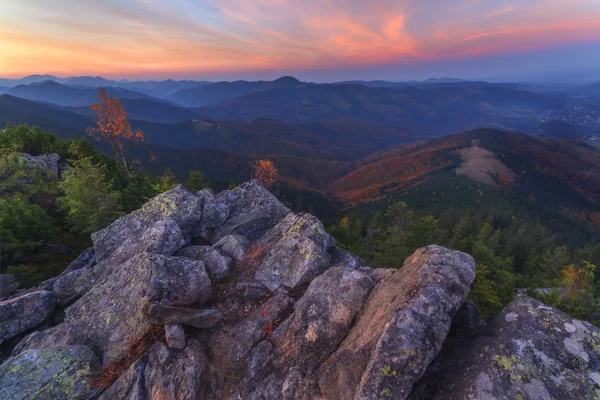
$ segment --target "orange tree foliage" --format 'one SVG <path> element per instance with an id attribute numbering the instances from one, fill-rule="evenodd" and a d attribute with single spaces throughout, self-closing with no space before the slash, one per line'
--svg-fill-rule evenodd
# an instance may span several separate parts
<path id="1" fill-rule="evenodd" d="M 123 163 L 125 169 L 129 172 L 125 155 L 129 147 L 144 141 L 144 136 L 141 130 L 133 131 L 127 118 L 127 115 L 123 105 L 117 98 L 110 97 L 102 87 L 99 91 L 99 101 L 90 107 L 97 113 L 97 128 L 88 128 L 88 134 L 97 140 L 108 143 L 115 154 Z"/>
<path id="2" fill-rule="evenodd" d="M 564 283 L 566 287 L 568 295 L 572 296 L 578 293 L 587 291 L 591 286 L 594 279 L 594 274 L 595 266 L 589 262 L 583 261 L 584 265 L 577 269 L 574 264 L 569 265 L 561 271 L 563 275 Z"/>
<path id="3" fill-rule="evenodd" d="M 252 177 L 259 180 L 264 185 L 268 188 L 270 188 L 276 183 L 278 175 L 278 171 L 275 167 L 272 161 L 267 159 L 256 160 L 252 165 L 253 169 L 253 173 Z"/>

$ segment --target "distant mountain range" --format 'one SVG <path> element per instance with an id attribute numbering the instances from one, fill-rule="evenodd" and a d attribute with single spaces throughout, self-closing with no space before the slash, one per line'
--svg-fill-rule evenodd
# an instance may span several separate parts
<path id="1" fill-rule="evenodd" d="M 65 85 L 49 80 L 25 85 L 19 85 L 9 90 L 7 93 L 13 96 L 20 97 L 25 99 L 53 104 L 61 106 L 77 107 L 80 106 L 89 106 L 98 100 L 98 89 L 90 87 L 74 87 Z M 121 99 L 150 99 L 159 102 L 166 102 L 166 100 L 155 98 L 142 93 L 136 92 L 121 88 L 109 87 L 105 87 L 108 94 Z"/>
<path id="2" fill-rule="evenodd" d="M 358 81 L 333 84 L 306 83 L 289 76 L 272 81 L 201 82 L 187 81 L 112 81 L 99 77 L 76 77 L 63 79 L 47 76 L 30 76 L 17 81 L 0 81 L 0 127 L 7 123 L 35 125 L 64 137 L 84 136 L 96 117 L 88 106 L 96 101 L 99 85 L 122 101 L 134 129 L 142 129 L 148 142 L 131 153 L 132 161 L 153 172 L 161 173 L 167 166 L 183 177 L 190 169 L 203 169 L 210 179 L 222 181 L 247 179 L 250 174 L 250 161 L 267 156 L 274 161 L 286 186 L 334 195 L 349 205 L 359 206 L 408 196 L 414 202 L 440 200 L 439 195 L 468 186 L 472 188 L 471 197 L 476 196 L 480 187 L 535 202 L 586 221 L 600 220 L 600 183 L 599 142 L 593 138 L 600 130 L 600 98 L 595 95 L 595 85 L 571 86 L 545 84 L 472 82 L 446 78 L 415 82 Z M 540 136 L 527 136 L 514 131 Z"/>
<path id="3" fill-rule="evenodd" d="M 199 107 L 219 103 L 223 101 L 235 98 L 249 93 L 264 92 L 281 89 L 284 90 L 294 88 L 305 84 L 292 77 L 283 77 L 273 81 L 262 81 L 250 82 L 246 81 L 222 82 L 198 86 L 181 90 L 167 97 L 167 99 L 186 107 Z"/>

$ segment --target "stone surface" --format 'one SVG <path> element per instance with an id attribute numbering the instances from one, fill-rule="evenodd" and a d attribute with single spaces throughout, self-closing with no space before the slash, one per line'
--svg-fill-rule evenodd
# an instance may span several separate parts
<path id="1" fill-rule="evenodd" d="M 67 345 L 69 341 L 68 329 L 65 323 L 60 324 L 42 331 L 35 331 L 23 338 L 12 351 L 12 356 L 15 356 L 27 350 L 31 350 L 46 349 L 60 346 Z"/>
<path id="2" fill-rule="evenodd" d="M 257 180 L 253 180 L 242 185 L 232 190 L 227 190 L 220 193 L 215 197 L 217 201 L 226 205 L 229 210 L 229 215 L 226 221 L 221 225 L 215 228 L 209 235 L 211 243 L 216 243 L 224 237 L 233 234 L 238 234 L 252 241 L 258 239 L 267 231 L 274 226 L 284 217 L 291 212 L 288 208 L 284 205 Z"/>
<path id="3" fill-rule="evenodd" d="M 120 262 L 124 261 L 136 254 L 147 251 L 156 254 L 171 255 L 186 243 L 201 232 L 202 208 L 202 201 L 180 185 L 175 188 L 159 195 L 144 204 L 141 209 L 120 218 L 105 229 L 92 234 L 97 263 L 110 256 L 117 257 Z"/>
<path id="4" fill-rule="evenodd" d="M 203 261 L 210 277 L 215 281 L 219 281 L 228 277 L 231 271 L 231 258 L 223 255 L 215 249 L 209 246 L 190 246 L 180 249 L 175 255 L 179 257 L 184 257 L 191 258 Z"/>
<path id="5" fill-rule="evenodd" d="M 435 374 L 428 374 L 411 394 L 411 399 L 435 399 L 454 400 L 470 398 L 483 399 L 501 399 L 505 398 L 529 400 L 564 399 L 596 399 L 600 392 L 600 329 L 586 322 L 582 322 L 526 296 L 520 295 L 502 310 L 477 337 L 459 342 L 449 353 L 444 355 Z"/>
<path id="6" fill-rule="evenodd" d="M 31 399 L 49 400 L 53 399 L 86 400 L 95 397 L 96 390 L 91 387 L 90 383 L 96 371 L 100 364 L 95 354 L 88 348 L 84 346 L 63 346 L 50 349 L 25 351 L 18 356 L 10 359 L 0 366 L 0 398 L 4 400 Z"/>
<path id="7" fill-rule="evenodd" d="M 438 353 L 450 328 L 452 318 L 465 300 L 475 276 L 474 261 L 469 255 L 437 246 L 428 246 L 418 250 L 408 258 L 400 270 L 380 282 L 373 290 L 355 325 L 340 346 L 321 367 L 319 372 L 321 393 L 327 398 L 358 399 L 377 399 L 387 397 L 398 399 L 406 398 L 415 382 L 420 379 L 428 365 Z"/>
<path id="8" fill-rule="evenodd" d="M 336 267 L 341 266 L 345 266 L 353 268 L 358 268 L 366 266 L 366 263 L 356 256 L 346 250 L 336 246 L 332 249 L 331 256 L 331 262 L 332 266 Z"/>
<path id="9" fill-rule="evenodd" d="M 310 214 L 301 213 L 299 214 L 289 214 L 260 240 L 269 250 L 255 272 L 254 280 L 266 286 L 269 290 L 274 291 L 283 286 L 292 289 L 309 282 L 331 266 L 328 252 L 336 241 L 326 232 L 320 221 Z"/>
<path id="10" fill-rule="evenodd" d="M 36 291 L 38 292 L 29 293 L 19 297 L 0 302 L 0 339 L 9 339 L 23 332 L 40 324 L 50 318 L 55 309 L 55 297 L 54 293 L 46 291 Z"/>
<path id="11" fill-rule="evenodd" d="M 265 348 L 258 348 L 251 357 L 249 369 L 250 382 L 256 385 L 250 397 L 254 399 L 265 398 L 300 398 L 310 399 L 319 397 L 317 368 L 338 346 L 346 336 L 355 317 L 360 311 L 374 283 L 368 276 L 354 269 L 346 267 L 339 267 L 330 269 L 312 281 L 304 296 L 295 304 L 293 314 L 280 325 L 269 340 L 273 348 L 271 361 L 268 353 L 264 354 Z"/>
<path id="12" fill-rule="evenodd" d="M 199 329 L 209 329 L 215 327 L 223 319 L 223 315 L 219 310 L 213 309 L 200 310 L 196 309 L 181 307 L 170 307 L 157 304 L 152 304 L 148 310 L 148 314 L 156 319 L 158 324 L 181 324 L 193 327 Z"/>
<path id="13" fill-rule="evenodd" d="M 186 343 L 185 338 L 185 333 L 183 327 L 180 325 L 165 325 L 164 330 L 165 328 L 165 340 L 168 347 L 176 349 L 181 349 L 185 348 Z"/>
<path id="14" fill-rule="evenodd" d="M 204 393 L 203 376 L 207 368 L 208 361 L 201 344 L 197 339 L 191 339 L 184 350 L 169 349 L 165 344 L 160 342 L 154 345 L 150 351 L 136 362 L 110 387 L 100 396 L 99 400 L 138 400 L 142 399 L 155 400 L 188 400 L 205 399 Z"/>
<path id="15" fill-rule="evenodd" d="M 60 166 L 59 168 L 60 155 L 55 153 L 33 156 L 27 153 L 24 153 L 19 156 L 21 160 L 24 160 L 28 163 L 30 167 L 39 168 L 44 172 L 46 178 L 57 179 L 60 175 Z"/>
<path id="16" fill-rule="evenodd" d="M 241 261 L 243 258 L 249 245 L 249 241 L 243 236 L 239 235 L 227 235 L 213 245 L 213 248 L 217 250 L 222 254 L 236 260 Z"/>
<path id="17" fill-rule="evenodd" d="M 19 288 L 20 284 L 15 278 L 14 275 L 6 274 L 2 274 L 0 277 L 0 299 L 6 298 L 15 292 Z"/>
<path id="18" fill-rule="evenodd" d="M 87 345 L 104 356 L 103 361 L 118 358 L 123 355 L 133 338 L 142 336 L 151 329 L 151 320 L 146 312 L 149 305 L 156 303 L 166 305 L 201 303 L 207 301 L 212 294 L 211 283 L 204 269 L 204 264 L 200 261 L 179 257 L 168 257 L 143 252 L 113 270 L 112 275 L 97 284 L 78 301 L 66 309 L 65 322 L 68 326 L 73 344 Z"/>
<path id="19" fill-rule="evenodd" d="M 73 271 L 85 268 L 93 267 L 96 263 L 95 258 L 95 251 L 93 247 L 92 247 L 85 250 L 73 261 L 71 263 L 63 272 L 63 275 Z"/>
<path id="20" fill-rule="evenodd" d="M 72 303 L 82 296 L 93 287 L 96 278 L 95 276 L 94 269 L 89 267 L 86 267 L 74 270 L 60 275 L 53 284 L 52 288 L 56 296 L 56 301 L 59 306 L 66 306 Z"/>
<path id="21" fill-rule="evenodd" d="M 201 210 L 201 219 L 200 224 L 201 226 L 200 231 L 196 232 L 196 236 L 207 233 L 211 229 L 221 226 L 227 219 L 229 215 L 229 207 L 216 199 L 211 189 L 205 189 L 197 192 L 196 197 L 200 200 Z"/>

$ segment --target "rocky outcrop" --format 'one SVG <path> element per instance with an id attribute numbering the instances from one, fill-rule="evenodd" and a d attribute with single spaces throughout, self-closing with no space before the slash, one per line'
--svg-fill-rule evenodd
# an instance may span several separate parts
<path id="1" fill-rule="evenodd" d="M 124 356 L 128 346 L 135 338 L 144 336 L 152 328 L 152 322 L 146 311 L 150 304 L 156 303 L 166 305 L 204 303 L 212 296 L 212 286 L 202 262 L 186 258 L 170 257 L 147 253 L 141 253 L 121 265 L 109 276 L 97 284 L 77 302 L 66 309 L 65 322 L 69 328 L 71 343 L 84 344 L 104 355 L 103 361 L 118 359 Z"/>
<path id="2" fill-rule="evenodd" d="M 46 177 L 55 179 L 59 177 L 61 169 L 59 163 L 61 156 L 55 153 L 44 155 L 34 156 L 28 153 L 24 153 L 19 156 L 19 158 L 28 164 L 32 168 L 38 168 L 45 172 Z"/>
<path id="3" fill-rule="evenodd" d="M 0 302 L 0 340 L 10 339 L 25 331 L 42 323 L 51 317 L 55 308 L 55 297 L 54 293 L 46 291 L 36 291 L 38 292 L 29 293 L 19 297 Z"/>
<path id="4" fill-rule="evenodd" d="M 335 243 L 334 239 L 326 232 L 322 224 L 312 215 L 303 213 L 299 214 L 289 214 L 263 237 L 259 242 L 259 246 L 269 249 L 255 272 L 254 280 L 266 286 L 269 290 L 274 291 L 283 286 L 292 289 L 309 282 L 330 267 L 329 252 Z"/>
<path id="5" fill-rule="evenodd" d="M 284 205 L 259 182 L 255 180 L 243 184 L 232 190 L 228 190 L 218 194 L 215 199 L 219 202 L 226 205 L 229 210 L 229 215 L 226 221 L 222 224 L 214 229 L 210 234 L 210 239 L 212 243 L 216 243 L 224 237 L 233 234 L 238 234 L 250 240 L 256 240 L 276 224 L 291 211 Z"/>
<path id="6" fill-rule="evenodd" d="M 189 246 L 178 251 L 175 255 L 181 257 L 187 257 L 203 261 L 206 267 L 206 269 L 211 279 L 218 282 L 228 277 L 231 271 L 231 258 L 223 255 L 217 250 L 209 246 Z"/>
<path id="7" fill-rule="evenodd" d="M 401 269 L 382 281 L 371 294 L 351 332 L 339 347 L 320 368 L 320 387 L 325 397 L 349 399 L 376 399 L 386 397 L 402 399 L 408 395 L 414 383 L 421 378 L 429 364 L 437 355 L 450 328 L 452 318 L 465 300 L 475 276 L 474 261 L 470 256 L 438 246 L 429 246 L 417 251 L 408 258 Z"/>
<path id="8" fill-rule="evenodd" d="M 406 399 L 503 399 L 587 398 L 600 383 L 600 330 L 525 297 L 518 298 L 495 320 L 486 327 L 475 305 L 465 300 L 475 276 L 474 261 L 469 255 L 435 245 L 417 250 L 400 269 L 372 269 L 356 256 L 338 247 L 317 218 L 305 213 L 293 214 L 256 180 L 215 196 L 209 189 L 193 194 L 180 186 L 154 198 L 136 212 L 124 216 L 105 229 L 92 235 L 94 247 L 85 251 L 60 276 L 43 284 L 49 291 L 36 291 L 0 303 L 0 338 L 9 338 L 13 357 L 0 366 L 0 392 L 9 398 L 187 399 Z M 33 383 L 15 397 L 25 378 L 12 374 L 27 365 L 24 377 Z M 101 377 L 97 392 L 89 386 L 91 377 Z"/>
<path id="9" fill-rule="evenodd" d="M 94 397 L 98 391 L 92 387 L 91 382 L 100 365 L 96 355 L 88 348 L 84 346 L 63 346 L 50 349 L 36 350 L 28 350 L 0 365 L 0 398 L 4 400 L 51 399 L 87 400 Z"/>
<path id="10" fill-rule="evenodd" d="M 432 370 L 415 389 L 411 399 L 437 399 L 460 400 L 469 398 L 480 399 L 578 399 L 597 398 L 600 388 L 600 329 L 586 322 L 580 321 L 524 295 L 519 295 L 476 337 L 453 344 L 453 348 L 432 366 Z"/>
<path id="11" fill-rule="evenodd" d="M 118 400 L 163 399 L 184 400 L 205 398 L 202 394 L 202 381 L 207 369 L 207 359 L 202 345 L 197 339 L 192 339 L 183 350 L 169 349 L 164 343 L 158 343 L 145 355 L 136 362 L 109 388 L 101 395 L 99 400 Z"/>

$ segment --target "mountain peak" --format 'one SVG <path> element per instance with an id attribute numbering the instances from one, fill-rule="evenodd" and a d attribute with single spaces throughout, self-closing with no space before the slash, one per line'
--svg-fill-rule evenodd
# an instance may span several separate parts
<path id="1" fill-rule="evenodd" d="M 283 76 L 271 82 L 276 83 L 290 85 L 296 85 L 302 83 L 302 82 L 295 78 L 290 76 Z"/>

